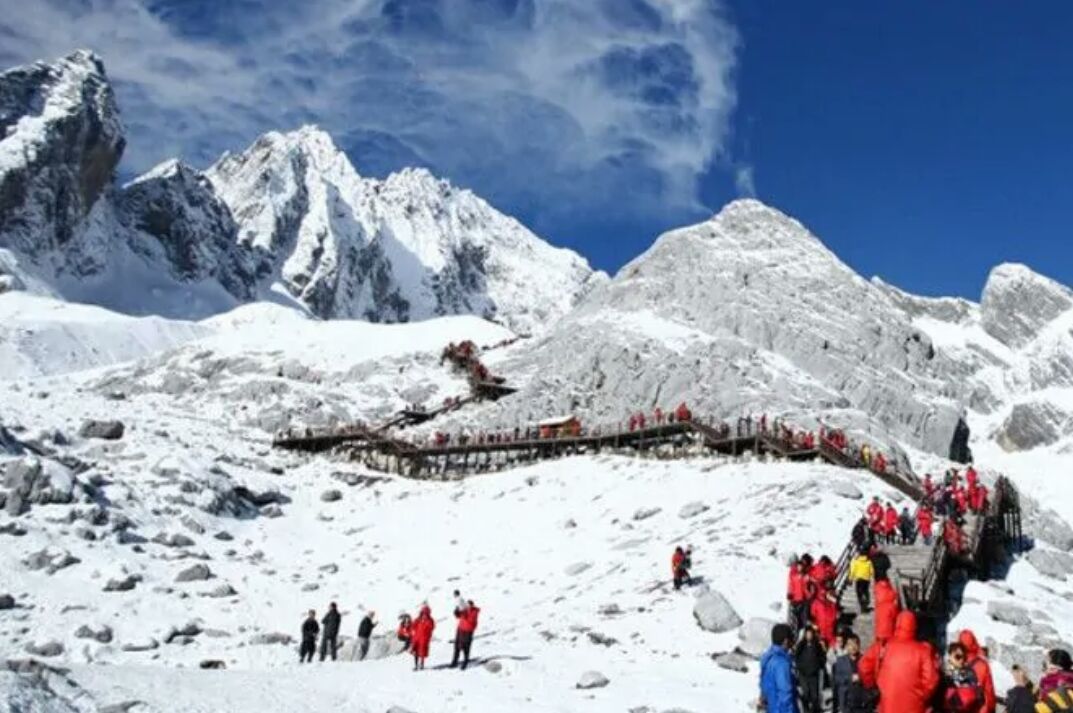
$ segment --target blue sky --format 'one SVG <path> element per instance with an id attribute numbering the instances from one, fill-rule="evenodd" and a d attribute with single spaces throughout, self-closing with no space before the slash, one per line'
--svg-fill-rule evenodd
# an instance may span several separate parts
<path id="1" fill-rule="evenodd" d="M 612 271 L 645 249 L 661 230 L 704 219 L 729 199 L 750 193 L 802 220 L 854 268 L 919 293 L 977 296 L 991 265 L 1017 260 L 1073 284 L 1073 237 L 1070 232 L 1073 95 L 1073 4 L 1056 1 L 1023 5 L 995 0 L 966 3 L 735 0 L 234 0 L 0 0 L 0 64 L 9 65 L 89 47 L 101 54 L 116 86 L 130 140 L 122 171 L 131 175 L 175 154 L 203 167 L 225 150 L 242 149 L 262 132 L 316 122 L 332 133 L 363 174 L 376 175 L 417 163 L 478 192 L 552 241 L 578 250 L 599 267 Z"/>

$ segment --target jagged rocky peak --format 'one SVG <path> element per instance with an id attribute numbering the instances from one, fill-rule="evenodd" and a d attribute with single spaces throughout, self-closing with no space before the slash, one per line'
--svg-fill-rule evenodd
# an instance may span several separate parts
<path id="1" fill-rule="evenodd" d="M 378 321 L 407 321 L 448 314 L 470 313 L 502 321 L 520 332 L 536 329 L 567 312 L 589 287 L 593 271 L 578 254 L 554 248 L 467 190 L 459 189 L 421 169 L 407 169 L 381 180 L 361 177 L 328 134 L 311 125 L 289 133 L 267 133 L 242 153 L 226 155 L 206 173 L 237 221 L 239 243 L 259 249 L 257 274 L 276 275 L 289 292 L 321 317 L 355 317 Z"/>
<path id="2" fill-rule="evenodd" d="M 873 277 L 871 281 L 873 285 L 886 293 L 889 298 L 911 317 L 925 317 L 954 324 L 966 324 L 978 316 L 979 306 L 963 298 L 943 297 L 927 297 L 915 295 L 887 283 L 878 277 Z"/>
<path id="3" fill-rule="evenodd" d="M 1020 264 L 1002 264 L 992 270 L 985 286 L 981 303 L 983 328 L 991 335 L 1011 348 L 1018 349 L 1026 345 L 1039 335 L 1043 328 L 1062 314 L 1073 308 L 1073 290 Z"/>
<path id="4" fill-rule="evenodd" d="M 710 220 L 662 235 L 651 249 L 622 269 L 612 281 L 594 290 L 544 339 L 509 368 L 537 375 L 524 394 L 546 412 L 579 411 L 591 419 L 617 419 L 632 410 L 689 401 L 698 411 L 732 418 L 750 413 L 829 413 L 841 423 L 888 434 L 945 456 L 965 440 L 957 381 L 941 378 L 954 368 L 886 293 L 857 275 L 797 221 L 755 200 L 731 203 Z"/>
<path id="5" fill-rule="evenodd" d="M 57 61 L 13 68 L 0 74 L 0 247 L 11 248 L 32 259 L 69 243 L 77 236 L 79 224 L 110 183 L 124 147 L 123 131 L 114 97 L 100 58 L 88 51 L 78 51 Z"/>
<path id="6" fill-rule="evenodd" d="M 135 249 L 141 247 L 137 242 L 141 237 L 155 239 L 162 249 L 174 276 L 182 281 L 197 281 L 214 278 L 239 300 L 251 297 L 254 277 L 236 247 L 237 226 L 226 204 L 217 196 L 211 183 L 203 173 L 179 160 L 168 160 L 124 186 L 117 196 L 117 213 L 121 222 L 134 232 Z"/>

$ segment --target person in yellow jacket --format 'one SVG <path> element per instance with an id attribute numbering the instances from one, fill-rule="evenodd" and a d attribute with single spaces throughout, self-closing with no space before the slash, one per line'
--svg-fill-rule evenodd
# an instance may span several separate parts
<path id="1" fill-rule="evenodd" d="M 863 614 L 869 610 L 870 600 L 870 591 L 871 583 L 874 577 L 874 568 L 871 560 L 866 553 L 859 553 L 851 562 L 849 570 L 849 578 L 854 584 L 860 610 Z"/>

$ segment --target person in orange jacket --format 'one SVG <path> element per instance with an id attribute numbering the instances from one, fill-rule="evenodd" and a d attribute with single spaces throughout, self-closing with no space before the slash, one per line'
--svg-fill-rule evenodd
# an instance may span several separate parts
<path id="1" fill-rule="evenodd" d="M 863 685 L 869 688 L 878 688 L 880 695 L 878 713 L 926 713 L 929 700 L 939 684 L 940 678 L 936 657 L 928 644 L 916 640 L 917 621 L 914 613 L 906 611 L 898 614 L 893 637 L 887 642 L 876 641 L 859 661 L 858 674 Z"/>
<path id="2" fill-rule="evenodd" d="M 974 633 L 967 629 L 960 632 L 958 640 L 964 647 L 966 651 L 966 666 L 972 669 L 983 689 L 984 697 L 984 705 L 979 709 L 979 713 L 995 713 L 997 706 L 997 699 L 990 666 L 983 654 Z"/>
<path id="3" fill-rule="evenodd" d="M 897 540 L 898 527 L 899 523 L 899 516 L 898 512 L 894 507 L 892 503 L 888 502 L 884 514 L 884 533 L 887 544 L 895 544 Z"/>
<path id="4" fill-rule="evenodd" d="M 458 621 L 455 640 L 454 652 L 451 667 L 455 669 L 459 664 L 459 656 L 462 655 L 461 669 L 465 670 L 469 664 L 471 647 L 475 630 L 477 626 L 480 609 L 476 606 L 472 600 L 467 600 L 465 608 L 456 609 L 454 613 Z"/>
<path id="5" fill-rule="evenodd" d="M 927 546 L 932 546 L 932 529 L 934 521 L 934 514 L 928 505 L 921 505 L 918 510 L 916 518 L 919 531 L 924 544 Z"/>
<path id="6" fill-rule="evenodd" d="M 793 562 L 789 574 L 787 592 L 787 599 L 797 627 L 800 631 L 808 624 L 809 610 L 809 603 L 814 593 L 814 585 L 809 576 L 804 562 L 800 560 Z"/>
<path id="7" fill-rule="evenodd" d="M 889 639 L 894 635 L 896 619 L 900 610 L 898 596 L 889 580 L 885 569 L 877 568 L 875 573 L 874 596 L 874 635 L 876 640 L 881 642 Z"/>
<path id="8" fill-rule="evenodd" d="M 812 602 L 810 610 L 811 620 L 818 631 L 821 639 L 829 650 L 834 650 L 836 641 L 836 627 L 839 613 L 836 594 L 832 583 L 827 583 L 826 587 Z"/>
<path id="9" fill-rule="evenodd" d="M 426 660 L 429 654 L 431 640 L 435 625 L 429 605 L 425 604 L 421 609 L 417 619 L 413 621 L 411 629 L 411 648 L 414 658 L 414 670 L 424 669 Z"/>

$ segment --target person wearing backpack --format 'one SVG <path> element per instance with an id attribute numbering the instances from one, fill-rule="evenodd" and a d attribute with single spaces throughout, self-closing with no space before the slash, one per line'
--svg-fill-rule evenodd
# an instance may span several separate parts
<path id="1" fill-rule="evenodd" d="M 772 627 L 771 637 L 772 645 L 763 655 L 760 662 L 760 698 L 757 709 L 765 713 L 799 713 L 793 669 L 793 663 L 790 652 L 793 645 L 793 630 L 786 624 L 777 624 Z"/>
<path id="2" fill-rule="evenodd" d="M 984 705 L 979 708 L 979 713 L 995 713 L 997 708 L 997 699 L 990 666 L 981 649 L 975 636 L 972 631 L 966 629 L 960 632 L 958 640 L 965 648 L 966 656 L 966 666 L 972 669 L 976 675 L 983 689 L 984 697 Z"/>
<path id="3" fill-rule="evenodd" d="M 948 646 L 948 671 L 943 680 L 942 707 L 943 713 L 977 713 L 982 710 L 985 703 L 983 688 L 976 674 L 968 664 L 966 647 L 958 641 Z"/>
<path id="4" fill-rule="evenodd" d="M 1041 699 L 1052 691 L 1062 687 L 1073 692 L 1073 658 L 1068 651 L 1061 649 L 1052 649 L 1047 652 L 1044 664 L 1045 672 L 1039 683 L 1039 690 Z"/>

